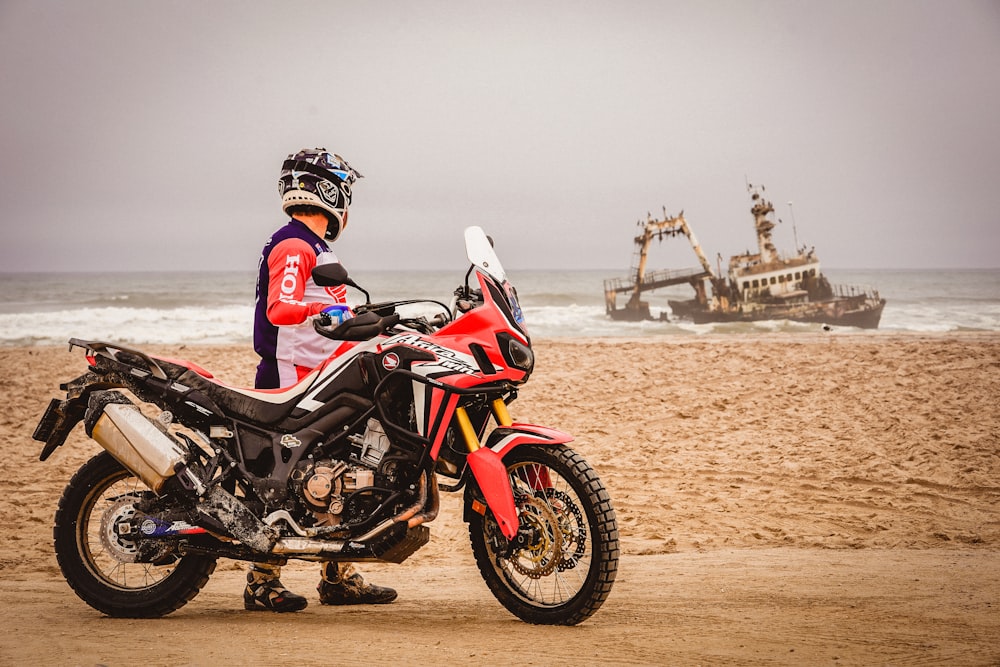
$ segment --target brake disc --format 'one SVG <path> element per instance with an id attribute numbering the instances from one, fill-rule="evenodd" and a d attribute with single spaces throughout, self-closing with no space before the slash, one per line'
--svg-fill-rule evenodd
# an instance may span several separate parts
<path id="1" fill-rule="evenodd" d="M 138 559 L 138 546 L 135 540 L 120 533 L 120 526 L 131 526 L 131 520 L 136 514 L 135 504 L 138 499 L 133 496 L 122 496 L 115 500 L 104 512 L 101 518 L 101 525 L 100 536 L 103 547 L 113 558 L 124 563 L 135 563 Z"/>
<path id="2" fill-rule="evenodd" d="M 559 570 L 563 571 L 574 568 L 585 553 L 587 534 L 587 528 L 582 511 L 569 494 L 549 488 L 545 493 L 551 507 L 558 517 L 560 529 L 563 536 L 565 548 L 558 565 Z"/>
<path id="3" fill-rule="evenodd" d="M 557 516 L 543 499 L 523 495 L 519 500 L 519 521 L 535 527 L 536 541 L 516 551 L 509 560 L 513 569 L 526 576 L 536 579 L 551 574 L 560 563 L 563 540 L 563 535 Z"/>

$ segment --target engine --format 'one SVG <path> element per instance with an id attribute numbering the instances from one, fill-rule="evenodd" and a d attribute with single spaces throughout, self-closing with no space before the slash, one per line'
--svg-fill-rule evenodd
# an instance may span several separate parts
<path id="1" fill-rule="evenodd" d="M 349 451 L 347 461 L 330 458 L 317 460 L 303 461 L 291 476 L 292 490 L 312 515 L 317 526 L 351 524 L 366 520 L 388 494 L 382 486 L 391 485 L 395 480 L 396 462 L 385 456 L 391 445 L 380 423 L 375 419 L 369 419 L 364 434 L 348 436 L 352 446 Z"/>

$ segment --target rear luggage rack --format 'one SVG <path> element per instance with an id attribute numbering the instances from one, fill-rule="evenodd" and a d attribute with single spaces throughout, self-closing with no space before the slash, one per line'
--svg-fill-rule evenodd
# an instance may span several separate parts
<path id="1" fill-rule="evenodd" d="M 135 357 L 146 365 L 145 369 L 137 368 L 141 372 L 147 372 L 157 378 L 166 381 L 169 379 L 161 366 L 144 352 L 116 344 L 98 341 L 88 341 L 73 338 L 69 339 L 70 351 L 74 347 L 79 347 L 93 352 L 96 356 L 100 356 L 131 367 L 136 368 L 134 363 L 118 358 L 121 352 Z"/>

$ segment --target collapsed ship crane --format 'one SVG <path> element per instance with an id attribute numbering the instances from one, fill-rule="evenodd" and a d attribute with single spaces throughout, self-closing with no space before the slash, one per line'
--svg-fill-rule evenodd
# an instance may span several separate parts
<path id="1" fill-rule="evenodd" d="M 641 298 L 642 292 L 687 282 L 691 284 L 703 301 L 705 297 L 704 278 L 714 279 L 712 268 L 684 217 L 683 211 L 675 217 L 668 216 L 664 206 L 662 219 L 656 219 L 648 212 L 646 222 L 636 223 L 643 227 L 642 233 L 634 238 L 635 248 L 629 277 L 623 278 L 612 278 L 604 281 L 606 311 L 613 319 L 634 321 L 652 319 L 648 303 Z M 653 238 L 661 240 L 665 237 L 673 237 L 680 234 L 686 236 L 700 263 L 699 267 L 674 270 L 663 270 L 647 272 L 648 254 Z M 628 300 L 620 310 L 617 306 L 618 294 L 630 294 Z M 662 312 L 659 319 L 665 319 Z"/>

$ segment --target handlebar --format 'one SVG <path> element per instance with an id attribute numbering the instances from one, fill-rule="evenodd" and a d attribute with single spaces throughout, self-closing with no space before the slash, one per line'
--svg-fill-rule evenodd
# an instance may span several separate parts
<path id="1" fill-rule="evenodd" d="M 366 341 L 387 331 L 400 322 L 400 316 L 395 312 L 382 317 L 374 311 L 369 311 L 347 320 L 333 328 L 333 319 L 325 314 L 320 314 L 313 319 L 314 330 L 321 335 L 332 340 L 351 341 Z"/>
<path id="2" fill-rule="evenodd" d="M 387 332 L 399 324 L 428 335 L 449 324 L 459 314 L 464 313 L 482 303 L 482 296 L 479 290 L 471 290 L 466 286 L 455 289 L 455 299 L 451 308 L 438 301 L 427 299 L 415 299 L 362 304 L 353 308 L 357 316 L 335 326 L 332 318 L 325 314 L 319 314 L 313 320 L 313 328 L 321 335 L 332 340 L 353 341 L 365 341 Z M 420 303 L 438 306 L 442 310 L 432 316 L 402 317 L 397 311 L 397 307 Z"/>

